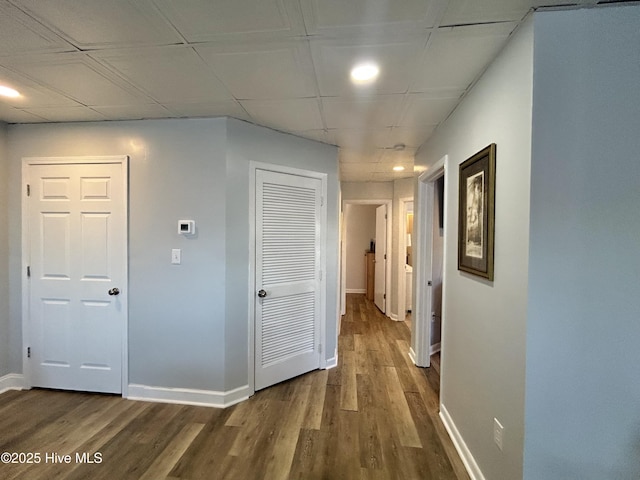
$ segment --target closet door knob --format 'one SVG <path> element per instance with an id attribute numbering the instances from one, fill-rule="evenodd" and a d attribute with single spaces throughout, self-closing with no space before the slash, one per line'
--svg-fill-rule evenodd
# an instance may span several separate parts
<path id="1" fill-rule="evenodd" d="M 267 292 L 263 289 L 262 289 L 258 291 L 258 297 L 263 298 L 267 296 Z"/>

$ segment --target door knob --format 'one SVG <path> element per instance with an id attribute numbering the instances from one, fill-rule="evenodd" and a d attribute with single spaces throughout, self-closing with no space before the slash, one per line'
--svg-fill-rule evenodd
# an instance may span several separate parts
<path id="1" fill-rule="evenodd" d="M 267 292 L 263 289 L 262 289 L 258 291 L 258 297 L 263 298 L 267 296 Z"/>
<path id="2" fill-rule="evenodd" d="M 108 293 L 111 296 L 115 296 L 119 295 L 120 292 L 118 288 L 113 288 L 109 290 Z"/>

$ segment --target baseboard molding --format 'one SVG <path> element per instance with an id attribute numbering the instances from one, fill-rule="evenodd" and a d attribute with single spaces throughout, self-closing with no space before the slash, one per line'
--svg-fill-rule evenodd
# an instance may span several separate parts
<path id="1" fill-rule="evenodd" d="M 176 388 L 157 387 L 135 384 L 128 385 L 128 393 L 127 398 L 131 400 L 137 400 L 153 402 L 182 404 L 220 408 L 225 408 L 231 406 L 249 398 L 252 393 L 248 385 L 225 392 L 192 389 Z"/>
<path id="2" fill-rule="evenodd" d="M 417 356 L 415 352 L 411 346 L 408 354 L 413 364 L 417 366 Z"/>
<path id="3" fill-rule="evenodd" d="M 345 289 L 345 292 L 348 294 L 366 294 L 366 289 Z"/>
<path id="4" fill-rule="evenodd" d="M 325 364 L 324 369 L 329 369 L 337 367 L 338 362 L 338 358 L 337 351 L 333 357 L 325 360 Z"/>
<path id="5" fill-rule="evenodd" d="M 21 374 L 8 374 L 0 377 L 0 394 L 1 394 L 9 390 L 23 390 L 25 387 L 25 377 Z"/>
<path id="6" fill-rule="evenodd" d="M 439 341 L 438 343 L 431 345 L 429 351 L 430 351 L 430 355 L 432 355 L 440 351 L 441 349 L 441 344 Z"/>
<path id="7" fill-rule="evenodd" d="M 394 321 L 399 321 L 398 315 L 390 312 L 389 314 L 389 318 Z"/>
<path id="8" fill-rule="evenodd" d="M 485 478 L 462 437 L 445 406 L 441 402 L 440 407 L 440 417 L 459 455 L 471 479 L 472 480 L 485 480 Z"/>

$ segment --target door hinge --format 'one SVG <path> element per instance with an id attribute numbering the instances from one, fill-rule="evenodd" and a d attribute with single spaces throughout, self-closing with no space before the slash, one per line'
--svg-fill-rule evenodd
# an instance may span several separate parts
<path id="1" fill-rule="evenodd" d="M 27 347 L 27 358 L 31 358 L 31 347 Z"/>
<path id="2" fill-rule="evenodd" d="M 318 347 L 319 353 L 322 354 L 322 344 L 319 344 Z"/>
<path id="3" fill-rule="evenodd" d="M 324 198 L 325 197 L 321 196 L 321 206 L 324 206 Z"/>
<path id="4" fill-rule="evenodd" d="M 30 266 L 27 266 L 27 278 L 30 278 L 31 277 L 31 273 Z"/>
<path id="5" fill-rule="evenodd" d="M 383 294 L 383 299 L 386 300 L 386 294 L 387 293 Z"/>
<path id="6" fill-rule="evenodd" d="M 387 258 L 387 256 L 385 253 L 384 255 L 384 260 L 388 259 Z"/>
<path id="7" fill-rule="evenodd" d="M 323 273 L 321 269 L 319 272 L 319 280 L 322 281 L 323 277 Z"/>
<path id="8" fill-rule="evenodd" d="M 30 196 L 31 191 L 30 190 L 30 184 L 27 184 L 26 187 L 27 196 Z"/>
<path id="9" fill-rule="evenodd" d="M 386 213 L 384 218 L 386 219 L 384 220 L 388 219 L 388 217 Z"/>

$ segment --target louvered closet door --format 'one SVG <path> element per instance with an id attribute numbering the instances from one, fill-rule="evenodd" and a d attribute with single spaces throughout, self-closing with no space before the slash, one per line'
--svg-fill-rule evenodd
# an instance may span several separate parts
<path id="1" fill-rule="evenodd" d="M 256 171 L 256 303 L 255 390 L 261 389 L 309 371 L 319 368 L 320 282 L 321 180 L 312 178 L 261 170 Z"/>

